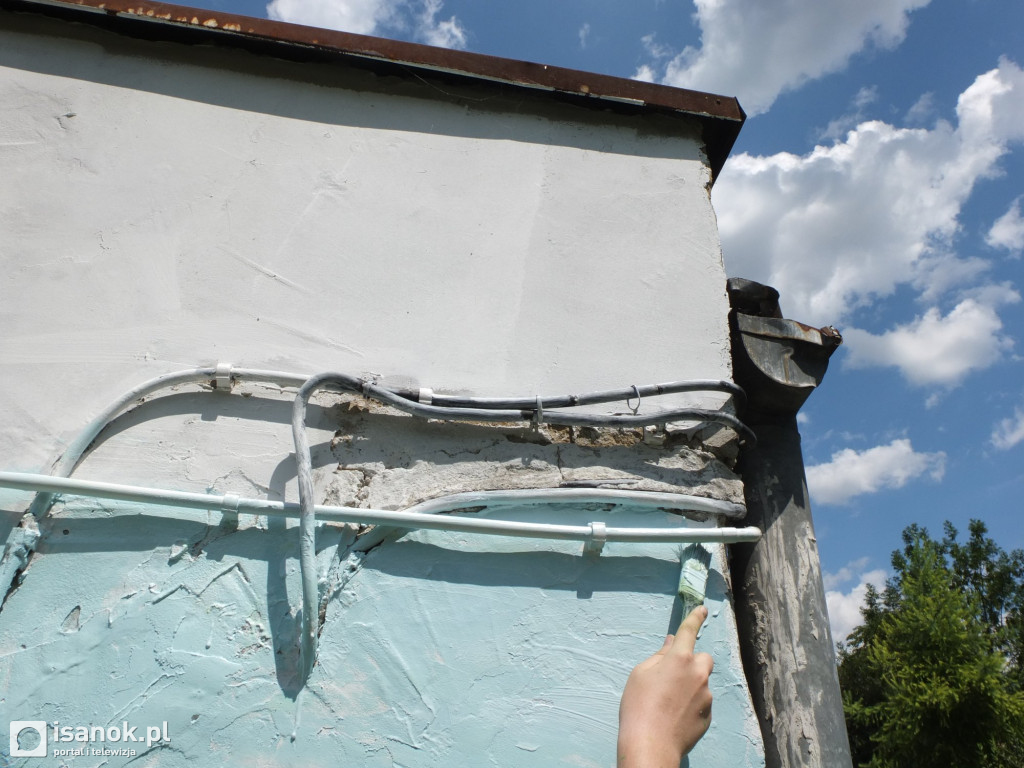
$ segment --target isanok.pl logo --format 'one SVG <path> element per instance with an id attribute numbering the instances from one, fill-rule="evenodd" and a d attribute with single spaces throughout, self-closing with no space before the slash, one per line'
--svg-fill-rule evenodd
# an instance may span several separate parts
<path id="1" fill-rule="evenodd" d="M 47 725 L 45 721 L 11 721 L 10 726 L 10 748 L 9 753 L 11 757 L 45 757 L 47 753 Z"/>
<path id="2" fill-rule="evenodd" d="M 139 733 L 141 727 L 131 725 L 126 721 L 114 726 L 62 726 L 56 721 L 49 725 L 44 721 L 10 721 L 10 748 L 9 753 L 11 757 L 47 757 L 48 730 L 53 744 L 53 756 L 137 756 L 137 751 L 130 744 L 145 742 L 147 749 L 158 743 L 169 743 L 168 725 L 165 720 L 161 726 L 145 726 L 145 737 Z"/>

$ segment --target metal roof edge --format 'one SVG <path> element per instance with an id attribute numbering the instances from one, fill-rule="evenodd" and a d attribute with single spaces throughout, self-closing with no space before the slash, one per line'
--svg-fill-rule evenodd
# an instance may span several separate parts
<path id="1" fill-rule="evenodd" d="M 390 69 L 396 74 L 415 75 L 416 70 L 442 78 L 490 82 L 505 86 L 547 92 L 584 105 L 628 113 L 647 112 L 696 118 L 700 122 L 713 179 L 717 176 L 735 141 L 746 116 L 736 98 L 565 68 L 376 37 L 145 0 L 0 0 L 0 7 L 16 11 L 35 12 L 104 27 L 134 37 L 232 46 L 299 61 L 334 59 Z"/>

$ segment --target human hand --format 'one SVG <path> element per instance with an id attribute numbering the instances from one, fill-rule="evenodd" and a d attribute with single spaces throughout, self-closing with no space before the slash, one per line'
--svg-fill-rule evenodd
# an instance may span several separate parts
<path id="1" fill-rule="evenodd" d="M 689 752 L 710 726 L 712 698 L 708 683 L 714 662 L 708 653 L 693 653 L 697 634 L 708 614 L 706 607 L 698 606 L 681 623 L 676 635 L 668 635 L 662 648 L 652 656 L 635 667 L 628 679 L 619 704 L 618 768 L 678 768 L 682 757 Z"/>

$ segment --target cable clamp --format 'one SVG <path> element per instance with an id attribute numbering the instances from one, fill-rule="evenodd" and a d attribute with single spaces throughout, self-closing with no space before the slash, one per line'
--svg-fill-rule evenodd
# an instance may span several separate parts
<path id="1" fill-rule="evenodd" d="M 533 422 L 535 427 L 539 428 L 543 423 L 544 416 L 542 398 L 539 396 L 536 397 L 536 407 Z"/>
<path id="2" fill-rule="evenodd" d="M 222 390 L 226 392 L 230 392 L 232 384 L 232 363 L 218 363 L 215 370 L 215 385 L 218 390 Z"/>
<path id="3" fill-rule="evenodd" d="M 420 388 L 418 395 L 418 403 L 425 405 L 431 405 L 433 400 L 433 390 L 430 388 Z"/>
<path id="4" fill-rule="evenodd" d="M 238 513 L 239 505 L 241 500 L 239 496 L 235 494 L 226 494 L 221 497 L 220 506 L 222 514 L 221 525 L 231 529 L 237 529 L 238 525 Z"/>
<path id="5" fill-rule="evenodd" d="M 589 524 L 590 530 L 590 536 L 585 545 L 585 551 L 600 555 L 607 540 L 607 525 L 603 522 L 592 522 Z"/>
<path id="6" fill-rule="evenodd" d="M 630 405 L 630 399 L 628 396 L 626 399 L 626 406 L 632 411 L 633 415 L 637 415 L 640 407 L 641 401 L 641 397 L 639 389 L 636 385 L 631 385 L 637 399 L 636 407 Z"/>

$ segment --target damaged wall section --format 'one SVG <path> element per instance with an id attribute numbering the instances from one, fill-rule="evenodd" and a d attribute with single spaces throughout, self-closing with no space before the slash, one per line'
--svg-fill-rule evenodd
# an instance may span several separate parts
<path id="1" fill-rule="evenodd" d="M 611 487 L 667 493 L 685 493 L 743 504 L 742 481 L 731 471 L 738 445 L 737 435 L 725 426 L 703 425 L 691 429 L 562 427 L 429 422 L 372 404 L 360 398 L 346 398 L 331 408 L 328 418 L 336 419 L 339 426 L 331 442 L 313 453 L 314 466 L 327 462 L 331 473 L 319 472 L 321 496 L 336 504 L 400 509 L 430 498 L 467 491 L 571 487 Z"/>

